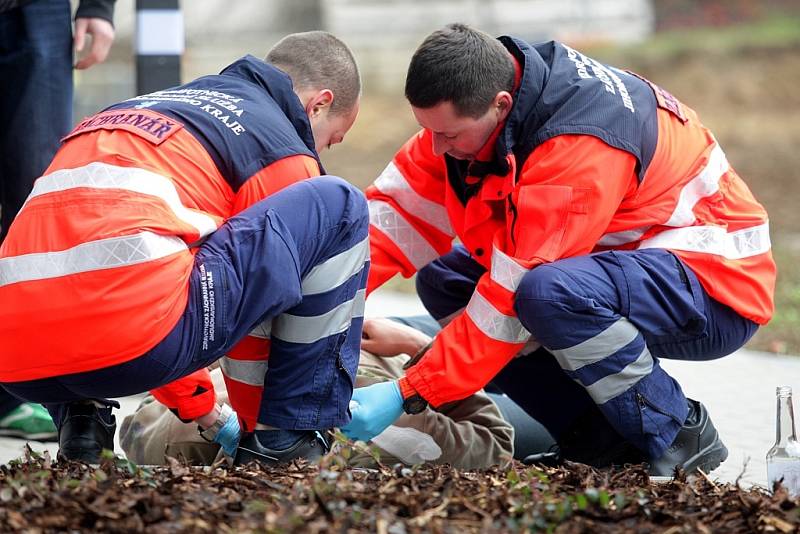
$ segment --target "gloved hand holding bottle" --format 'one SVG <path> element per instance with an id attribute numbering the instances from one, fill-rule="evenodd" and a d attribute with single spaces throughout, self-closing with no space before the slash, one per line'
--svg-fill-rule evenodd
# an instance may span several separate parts
<path id="1" fill-rule="evenodd" d="M 403 412 L 403 398 L 397 381 L 389 381 L 376 383 L 366 387 L 355 389 L 350 404 L 350 408 L 352 415 L 352 420 L 341 429 L 348 437 L 355 440 L 368 441 L 382 432 L 398 418 Z"/>

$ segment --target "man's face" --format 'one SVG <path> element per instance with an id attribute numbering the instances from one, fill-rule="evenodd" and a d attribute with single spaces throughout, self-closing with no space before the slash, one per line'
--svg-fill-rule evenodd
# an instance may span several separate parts
<path id="1" fill-rule="evenodd" d="M 309 117 L 313 133 L 316 151 L 320 153 L 325 149 L 333 145 L 340 143 L 344 140 L 345 135 L 353 125 L 358 114 L 360 102 L 358 100 L 350 111 L 334 114 L 330 114 L 330 106 L 328 106 L 318 113 Z"/>
<path id="2" fill-rule="evenodd" d="M 508 112 L 505 106 L 499 107 L 496 101 L 491 104 L 486 113 L 477 118 L 459 115 L 451 102 L 445 101 L 429 108 L 419 108 L 412 106 L 412 111 L 418 123 L 432 134 L 433 151 L 436 156 L 440 156 L 446 153 L 457 159 L 464 160 L 473 160 L 500 122 L 507 116 Z"/>

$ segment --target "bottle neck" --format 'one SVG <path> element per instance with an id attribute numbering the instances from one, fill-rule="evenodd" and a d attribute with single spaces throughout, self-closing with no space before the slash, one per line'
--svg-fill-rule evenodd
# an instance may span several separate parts
<path id="1" fill-rule="evenodd" d="M 791 440 L 796 440 L 792 398 L 791 392 L 787 393 L 779 392 L 777 398 L 777 415 L 776 438 L 776 445 L 781 446 L 785 446 Z"/>

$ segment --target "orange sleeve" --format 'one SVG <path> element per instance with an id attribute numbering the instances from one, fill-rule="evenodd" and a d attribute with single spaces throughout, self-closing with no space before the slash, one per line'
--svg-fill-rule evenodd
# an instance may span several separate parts
<path id="1" fill-rule="evenodd" d="M 232 214 L 237 214 L 255 203 L 292 184 L 308 178 L 320 175 L 320 169 L 316 160 L 312 157 L 305 155 L 294 155 L 276 161 L 261 170 L 247 180 L 237 193 L 233 203 Z"/>
<path id="2" fill-rule="evenodd" d="M 611 147 L 594 137 L 569 135 L 556 137 L 540 145 L 526 161 L 512 197 L 518 215 L 505 230 L 498 231 L 494 238 L 491 270 L 481 277 L 465 312 L 457 317 L 440 332 L 431 348 L 416 365 L 407 371 L 405 388 L 414 389 L 434 406 L 465 398 L 486 385 L 518 352 L 530 336 L 521 324 L 514 309 L 516 288 L 524 273 L 540 264 L 590 252 L 606 228 L 629 189 L 636 186 L 636 160 L 631 154 Z M 504 274 L 517 271 L 514 283 Z"/>
<path id="3" fill-rule="evenodd" d="M 150 391 L 155 398 L 171 410 L 185 423 L 207 414 L 214 408 L 216 401 L 216 396 L 208 368 L 202 368 L 190 374 Z"/>
<path id="4" fill-rule="evenodd" d="M 368 294 L 398 273 L 409 278 L 420 268 L 450 249 L 454 237 L 444 204 L 446 181 L 444 159 L 433 154 L 430 133 L 423 130 L 407 141 L 382 173 L 366 191 L 370 212 L 370 233 L 371 265 L 367 288 Z"/>

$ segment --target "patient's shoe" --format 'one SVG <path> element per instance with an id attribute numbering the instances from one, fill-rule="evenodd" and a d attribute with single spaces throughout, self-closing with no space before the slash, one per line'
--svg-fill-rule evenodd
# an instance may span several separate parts
<path id="1" fill-rule="evenodd" d="M 34 403 L 23 403 L 18 406 L 0 418 L 0 436 L 39 441 L 58 441 L 58 431 L 49 413 L 42 405 Z"/>
<path id="2" fill-rule="evenodd" d="M 330 450 L 330 446 L 320 432 L 314 431 L 291 432 L 276 430 L 257 430 L 254 432 L 245 434 L 241 437 L 234 460 L 234 465 L 241 465 L 254 461 L 270 466 L 286 463 L 299 458 L 304 458 L 310 461 L 319 459 Z M 276 443 L 275 437 L 279 435 L 274 433 L 279 433 L 285 438 L 272 447 L 267 446 L 268 443 Z M 294 439 L 285 440 L 287 435 Z"/>

